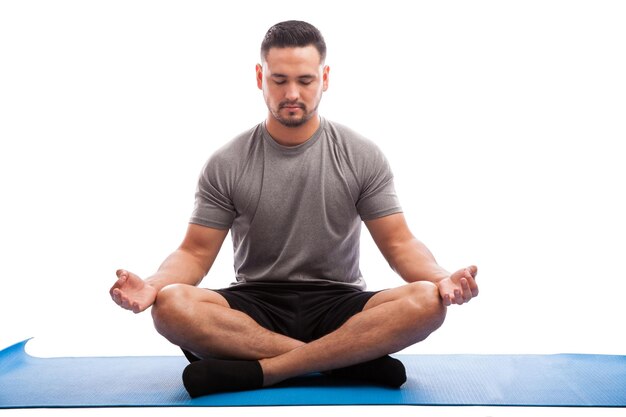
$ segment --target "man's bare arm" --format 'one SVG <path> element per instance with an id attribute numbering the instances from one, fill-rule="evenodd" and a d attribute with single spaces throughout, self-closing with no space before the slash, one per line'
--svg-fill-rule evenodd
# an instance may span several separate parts
<path id="1" fill-rule="evenodd" d="M 136 275 L 126 270 L 117 270 L 118 279 L 111 289 L 110 294 L 113 300 L 122 307 L 137 313 L 145 310 L 153 304 L 159 290 L 168 285 L 178 283 L 193 285 L 198 285 L 211 268 L 229 230 L 216 229 L 193 224 L 190 224 L 185 237 L 180 247 L 167 257 L 156 273 L 144 281 Z"/>
<path id="2" fill-rule="evenodd" d="M 451 275 L 450 273 L 438 265 L 430 250 L 421 242 L 413 236 L 409 229 L 403 214 L 395 214 L 365 222 L 366 225 L 379 249 L 391 267 L 395 271 L 407 282 L 425 281 L 437 282 Z"/>
<path id="3" fill-rule="evenodd" d="M 413 236 L 409 229 L 403 214 L 399 213 L 367 221 L 365 223 L 379 249 L 392 268 L 407 282 L 424 281 L 430 281 L 438 285 L 443 300 L 446 305 L 463 303 L 478 295 L 478 288 L 475 281 L 475 277 L 478 269 L 474 266 L 461 269 L 451 274 L 439 265 L 430 251 L 425 245 Z"/>
<path id="4" fill-rule="evenodd" d="M 174 283 L 182 283 L 192 285 L 198 285 L 211 268 L 228 233 L 228 229 L 215 229 L 190 223 L 185 237 L 179 248 L 166 258 L 156 273 L 145 281 L 159 290 L 165 286 Z"/>

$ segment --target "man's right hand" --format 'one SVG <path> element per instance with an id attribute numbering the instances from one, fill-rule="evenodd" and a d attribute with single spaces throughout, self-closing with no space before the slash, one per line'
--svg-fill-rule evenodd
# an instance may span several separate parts
<path id="1" fill-rule="evenodd" d="M 110 294 L 114 302 L 123 308 L 134 312 L 139 313 L 145 310 L 155 302 L 157 294 L 157 290 L 149 284 L 136 275 L 128 271 L 119 269 L 116 273 L 118 280 L 110 290 Z"/>

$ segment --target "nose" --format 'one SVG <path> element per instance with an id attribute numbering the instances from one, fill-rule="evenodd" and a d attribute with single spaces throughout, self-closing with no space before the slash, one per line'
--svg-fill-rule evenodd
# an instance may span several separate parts
<path id="1" fill-rule="evenodd" d="M 289 101 L 296 101 L 299 97 L 299 90 L 296 84 L 294 83 L 287 83 L 285 93 L 285 99 Z"/>

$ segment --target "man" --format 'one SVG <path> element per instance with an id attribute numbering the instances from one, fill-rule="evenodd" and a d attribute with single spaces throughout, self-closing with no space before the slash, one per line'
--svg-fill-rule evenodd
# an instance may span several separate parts
<path id="1" fill-rule="evenodd" d="M 195 207 L 184 241 L 146 281 L 125 270 L 117 271 L 118 280 L 109 292 L 118 305 L 138 313 L 151 306 L 155 327 L 168 340 L 181 347 L 192 363 L 183 371 L 183 381 L 191 397 L 222 391 L 261 388 L 305 373 L 324 372 L 332 376 L 355 378 L 398 388 L 407 379 L 401 362 L 387 355 L 425 339 L 443 323 L 447 306 L 466 303 L 478 294 L 475 265 L 450 273 L 438 266 L 428 249 L 410 233 L 397 200 L 388 163 L 376 146 L 348 128 L 319 117 L 318 106 L 329 81 L 329 67 L 325 65 L 326 48 L 323 37 L 315 27 L 302 21 L 281 22 L 269 29 L 261 46 L 261 62 L 256 68 L 257 85 L 262 91 L 269 111 L 266 121 L 237 137 L 215 153 L 206 164 L 199 180 Z M 386 261 L 408 284 L 378 292 L 367 292 L 359 268 L 359 236 L 363 220 Z M 229 230 L 232 235 L 237 283 L 226 289 L 210 290 L 196 287 L 211 267 Z"/>

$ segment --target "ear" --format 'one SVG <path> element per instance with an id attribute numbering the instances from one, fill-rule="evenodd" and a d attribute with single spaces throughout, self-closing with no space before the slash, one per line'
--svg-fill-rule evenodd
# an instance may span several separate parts
<path id="1" fill-rule="evenodd" d="M 329 82 L 329 75 L 330 67 L 328 66 L 324 66 L 323 73 L 323 89 L 324 93 L 328 88 Z"/>
<path id="2" fill-rule="evenodd" d="M 256 64 L 256 75 L 257 87 L 262 90 L 263 86 L 263 74 L 262 65 L 260 64 Z"/>

